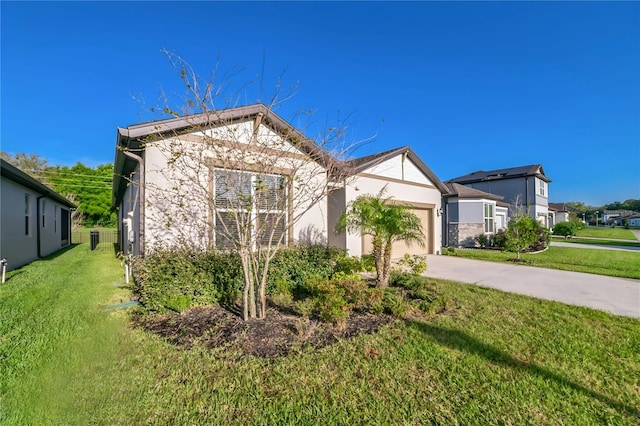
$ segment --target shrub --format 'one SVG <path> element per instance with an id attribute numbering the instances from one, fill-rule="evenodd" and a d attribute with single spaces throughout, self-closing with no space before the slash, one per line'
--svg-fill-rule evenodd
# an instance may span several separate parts
<path id="1" fill-rule="evenodd" d="M 375 259 L 373 255 L 371 254 L 364 254 L 366 255 L 362 255 L 361 260 L 363 267 L 363 271 L 370 272 L 375 272 Z"/>
<path id="2" fill-rule="evenodd" d="M 410 290 L 414 290 L 421 289 L 425 287 L 428 281 L 426 277 L 420 275 L 407 272 L 392 271 L 390 278 L 390 285 L 397 287 L 401 287 Z"/>
<path id="3" fill-rule="evenodd" d="M 144 258 L 132 258 L 132 266 L 134 277 L 134 291 L 139 296 L 139 300 L 144 309 L 151 312 L 163 312 L 168 310 L 183 311 L 195 306 L 217 303 L 221 301 L 235 300 L 237 293 L 242 287 L 242 271 L 239 257 L 235 254 L 214 252 L 207 253 L 191 249 L 179 248 L 158 250 L 149 254 Z"/>
<path id="4" fill-rule="evenodd" d="M 414 274 L 423 274 L 427 269 L 427 265 L 425 256 L 414 255 L 410 255 L 406 253 L 397 263 L 397 269 L 404 271 L 408 271 Z"/>
<path id="5" fill-rule="evenodd" d="M 505 247 L 506 241 L 506 237 L 505 230 L 501 229 L 494 234 L 492 241 L 493 246 L 499 248 L 504 249 Z"/>
<path id="6" fill-rule="evenodd" d="M 295 292 L 298 288 L 303 287 L 308 280 L 319 278 L 327 279 L 332 276 L 336 269 L 338 259 L 346 257 L 346 250 L 317 245 L 300 245 L 279 250 L 271 261 L 267 281 L 267 294 L 273 294 L 284 291 Z"/>
<path id="7" fill-rule="evenodd" d="M 309 318 L 313 313 L 316 309 L 316 301 L 311 298 L 295 301 L 293 304 L 293 308 L 295 312 L 304 317 Z"/>
<path id="8" fill-rule="evenodd" d="M 336 262 L 334 270 L 336 272 L 341 272 L 347 274 L 353 274 L 365 271 L 362 260 L 360 258 L 353 256 L 352 257 L 344 255 L 336 257 Z"/>
<path id="9" fill-rule="evenodd" d="M 474 237 L 475 242 L 482 248 L 485 248 L 490 246 L 491 245 L 491 241 L 490 236 L 483 233 Z"/>
<path id="10" fill-rule="evenodd" d="M 409 306 L 402 295 L 388 291 L 385 292 L 383 301 L 384 311 L 385 312 L 398 318 L 403 316 L 408 310 Z"/>
<path id="11" fill-rule="evenodd" d="M 548 246 L 550 239 L 549 231 L 541 226 L 539 222 L 527 215 L 523 214 L 512 218 L 505 233 L 505 248 L 507 251 L 516 252 L 519 260 L 520 253 L 528 251 L 536 251 L 541 250 Z"/>
<path id="12" fill-rule="evenodd" d="M 570 236 L 574 236 L 576 232 L 576 229 L 574 225 L 570 222 L 561 222 L 556 224 L 555 224 L 553 228 L 553 234 L 555 235 L 564 236 L 565 238 Z"/>
<path id="13" fill-rule="evenodd" d="M 451 255 L 455 255 L 456 253 L 456 248 L 451 246 L 450 247 L 446 247 L 444 251 L 444 254 Z"/>

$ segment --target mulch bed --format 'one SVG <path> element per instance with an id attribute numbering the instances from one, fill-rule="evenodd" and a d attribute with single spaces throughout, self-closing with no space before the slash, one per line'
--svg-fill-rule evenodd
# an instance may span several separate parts
<path id="1" fill-rule="evenodd" d="M 244 321 L 236 314 L 220 306 L 207 306 L 192 309 L 182 313 L 173 313 L 160 316 L 147 315 L 134 318 L 134 325 L 162 337 L 172 344 L 187 349 L 200 344 L 208 348 L 227 348 L 233 351 L 238 350 L 244 356 L 248 355 L 265 358 L 274 358 L 287 355 L 293 351 L 299 352 L 309 348 L 321 348 L 362 333 L 373 333 L 394 319 L 389 316 L 353 312 L 341 328 L 313 319 L 304 318 L 269 307 L 265 319 Z"/>

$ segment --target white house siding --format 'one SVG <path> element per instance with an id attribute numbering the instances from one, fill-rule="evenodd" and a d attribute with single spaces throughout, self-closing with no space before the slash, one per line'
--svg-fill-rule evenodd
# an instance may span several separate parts
<path id="1" fill-rule="evenodd" d="M 210 175 L 210 162 L 219 159 L 220 151 L 214 152 L 196 139 L 180 136 L 148 144 L 145 151 L 146 207 L 145 219 L 146 251 L 156 247 L 187 244 L 205 248 L 211 245 L 210 232 L 212 219 L 208 208 Z M 302 152 L 294 148 L 285 140 L 262 124 L 259 129 L 258 146 L 285 152 L 292 155 L 277 155 L 260 152 L 231 147 L 223 148 L 225 156 L 229 155 L 240 164 L 240 169 L 253 163 L 257 165 L 261 162 L 268 164 L 266 171 L 270 169 L 296 170 L 296 174 L 300 179 L 299 184 L 294 184 L 294 193 L 299 194 L 296 190 L 296 185 L 306 185 L 312 188 L 321 188 L 326 178 L 325 171 L 317 164 L 306 158 Z M 292 207 L 295 224 L 289 239 L 294 240 L 314 234 L 315 240 L 327 242 L 327 219 L 326 200 L 312 205 L 311 200 L 297 200 L 298 204 Z M 242 144 L 249 141 L 253 130 L 253 121 L 215 128 L 207 132 L 208 136 L 218 139 L 234 137 L 230 142 Z M 183 154 L 171 165 L 172 151 Z"/>
<path id="2" fill-rule="evenodd" d="M 11 270 L 24 265 L 38 258 L 38 227 L 40 232 L 40 256 L 47 256 L 63 247 L 61 216 L 61 209 L 69 210 L 68 207 L 48 198 L 37 199 L 42 195 L 34 190 L 12 181 L 3 177 L 0 181 L 0 195 L 2 210 L 0 229 L 0 258 L 6 258 L 8 263 L 7 270 Z M 29 194 L 29 234 L 25 236 L 25 194 Z M 42 206 L 45 200 L 45 223 L 42 227 L 42 210 L 38 213 L 37 202 Z M 69 241 L 69 236 L 65 235 L 65 246 Z"/>

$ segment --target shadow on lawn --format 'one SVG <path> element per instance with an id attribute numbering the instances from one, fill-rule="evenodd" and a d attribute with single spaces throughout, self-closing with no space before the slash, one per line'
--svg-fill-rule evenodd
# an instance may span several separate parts
<path id="1" fill-rule="evenodd" d="M 553 381 L 563 386 L 568 387 L 608 405 L 614 409 L 640 419 L 640 412 L 634 407 L 626 405 L 585 387 L 545 368 L 519 360 L 508 354 L 461 331 L 437 326 L 433 324 L 415 321 L 408 323 L 441 345 L 454 349 L 481 356 L 493 363 L 509 367 Z"/>

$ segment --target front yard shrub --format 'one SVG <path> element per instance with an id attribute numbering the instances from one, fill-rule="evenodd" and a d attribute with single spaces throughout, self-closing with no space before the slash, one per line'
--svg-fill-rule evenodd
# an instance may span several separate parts
<path id="1" fill-rule="evenodd" d="M 384 312 L 396 317 L 399 318 L 405 315 L 408 310 L 410 306 L 405 300 L 403 296 L 392 291 L 387 290 L 384 295 L 383 304 L 384 308 Z"/>
<path id="2" fill-rule="evenodd" d="M 317 245 L 300 245 L 279 250 L 273 259 L 270 264 L 266 290 L 268 294 L 274 294 L 285 291 L 294 292 L 300 287 L 304 286 L 307 281 L 316 278 L 330 278 L 336 270 L 338 259 L 346 257 L 346 250 Z M 288 289 L 285 289 L 285 284 Z"/>
<path id="3" fill-rule="evenodd" d="M 494 234 L 492 241 L 493 246 L 502 249 L 504 249 L 506 244 L 506 237 L 505 230 L 501 229 Z"/>
<path id="4" fill-rule="evenodd" d="M 132 268 L 134 275 L 134 291 L 139 296 L 139 300 L 144 309 L 150 312 L 183 311 L 195 306 L 211 304 L 234 299 L 242 284 L 242 272 L 239 258 L 235 254 L 214 252 L 209 253 L 183 248 L 156 250 L 145 257 L 132 259 Z"/>
<path id="5" fill-rule="evenodd" d="M 424 273 L 427 269 L 426 257 L 418 255 L 410 255 L 406 252 L 403 257 L 397 263 L 397 269 L 410 272 L 413 274 L 420 274 Z"/>
<path id="6" fill-rule="evenodd" d="M 474 237 L 475 242 L 482 248 L 485 248 L 491 246 L 491 241 L 490 236 L 483 233 Z"/>
<path id="7" fill-rule="evenodd" d="M 553 233 L 554 235 L 563 236 L 566 238 L 572 236 L 574 236 L 576 231 L 575 227 L 573 226 L 571 222 L 561 222 L 556 224 L 555 224 L 553 228 Z"/>
<path id="8" fill-rule="evenodd" d="M 298 300 L 293 303 L 293 310 L 300 315 L 307 318 L 311 317 L 311 316 L 316 309 L 316 301 L 311 298 L 307 298 L 302 300 Z"/>
<path id="9" fill-rule="evenodd" d="M 427 277 L 422 276 L 414 273 L 397 271 L 392 271 L 390 278 L 390 285 L 396 287 L 400 287 L 404 288 L 408 290 L 415 290 L 419 289 L 424 288 L 428 281 Z"/>

